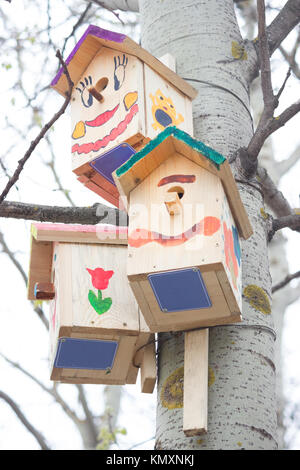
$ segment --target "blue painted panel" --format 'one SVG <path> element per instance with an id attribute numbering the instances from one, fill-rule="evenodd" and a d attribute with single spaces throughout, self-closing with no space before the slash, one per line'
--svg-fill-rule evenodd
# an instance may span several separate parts
<path id="1" fill-rule="evenodd" d="M 155 295 L 160 308 L 164 312 L 172 312 L 208 308 L 212 305 L 205 285 L 199 269 L 194 268 L 157 273 L 148 275 L 148 279 Z"/>
<path id="2" fill-rule="evenodd" d="M 91 340 L 72 338 L 60 338 L 59 341 L 54 366 L 58 368 L 91 369 L 89 370 L 105 370 L 109 368 L 112 369 L 118 345 L 118 342 L 114 341 Z"/>
<path id="3" fill-rule="evenodd" d="M 90 166 L 110 182 L 115 185 L 112 175 L 113 172 L 130 158 L 136 152 L 130 145 L 126 143 L 122 143 L 107 152 L 99 157 L 90 162 Z"/>

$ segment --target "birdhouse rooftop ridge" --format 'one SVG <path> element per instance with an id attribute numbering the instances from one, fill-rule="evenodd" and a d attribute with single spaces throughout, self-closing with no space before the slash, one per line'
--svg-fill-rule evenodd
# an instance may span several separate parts
<path id="1" fill-rule="evenodd" d="M 192 99 L 196 98 L 197 90 L 151 54 L 126 35 L 116 32 L 104 29 L 94 25 L 89 25 L 87 29 L 75 46 L 65 61 L 72 80 L 75 85 L 88 66 L 101 49 L 103 47 L 110 48 L 121 53 L 129 54 L 139 59 L 168 81 L 185 95 Z M 64 96 L 69 87 L 67 80 L 62 67 L 61 67 L 51 83 L 51 86 Z"/>
<path id="2" fill-rule="evenodd" d="M 115 32 L 98 27 L 94 25 L 89 25 L 87 29 L 75 46 L 65 61 L 66 65 L 69 65 L 71 61 L 74 57 L 77 51 L 78 51 L 85 40 L 89 35 L 94 36 L 107 41 L 112 41 L 118 43 L 122 43 L 126 39 L 126 35 Z M 55 77 L 51 82 L 51 86 L 55 86 L 63 73 L 63 67 L 61 67 Z"/>
<path id="3" fill-rule="evenodd" d="M 226 161 L 226 158 L 219 153 L 213 149 L 205 145 L 204 143 L 193 138 L 190 135 L 174 126 L 169 126 L 154 139 L 147 144 L 143 149 L 132 156 L 129 160 L 116 170 L 116 174 L 118 177 L 122 175 L 128 171 L 133 165 L 143 158 L 154 149 L 170 136 L 174 136 L 175 138 L 184 142 L 195 150 L 199 152 L 209 160 L 219 169 L 222 164 Z"/>

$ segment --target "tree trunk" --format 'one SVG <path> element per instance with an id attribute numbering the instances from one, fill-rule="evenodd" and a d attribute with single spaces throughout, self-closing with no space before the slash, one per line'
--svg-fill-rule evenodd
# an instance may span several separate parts
<path id="1" fill-rule="evenodd" d="M 183 334 L 159 334 L 159 368 L 156 449 L 256 449 L 273 450 L 277 448 L 276 427 L 275 372 L 273 355 L 275 338 L 270 307 L 271 287 L 265 230 L 265 221 L 261 214 L 263 204 L 261 192 L 247 182 L 239 185 L 240 192 L 254 229 L 254 235 L 247 241 L 242 243 L 243 281 L 243 323 L 235 326 L 210 328 L 208 422 L 208 432 L 205 436 L 186 438 L 182 430 Z M 168 52 L 175 56 L 177 61 L 177 73 L 183 77 L 208 82 L 212 85 L 195 82 L 190 82 L 200 91 L 193 105 L 195 137 L 228 157 L 239 148 L 247 146 L 253 132 L 253 126 L 249 110 L 249 84 L 246 79 L 247 53 L 243 48 L 243 43 L 237 23 L 232 0 L 202 0 L 192 2 L 187 0 L 140 0 L 140 10 L 142 26 L 142 46 L 158 57 Z M 241 180 L 244 176 L 236 174 L 237 179 Z"/>

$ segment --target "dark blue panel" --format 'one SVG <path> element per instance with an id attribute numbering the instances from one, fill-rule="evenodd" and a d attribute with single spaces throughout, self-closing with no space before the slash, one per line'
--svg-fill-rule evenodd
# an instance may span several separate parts
<path id="1" fill-rule="evenodd" d="M 118 343 L 114 341 L 90 340 L 73 338 L 61 338 L 60 337 L 56 356 L 54 366 L 58 368 L 67 368 L 82 369 L 101 370 L 112 369 L 116 352 L 118 345 Z"/>
<path id="2" fill-rule="evenodd" d="M 212 305 L 199 269 L 195 268 L 185 269 L 152 274 L 148 275 L 149 281 L 161 310 L 164 312 L 171 312 L 189 310 L 208 308 Z"/>
<path id="3" fill-rule="evenodd" d="M 113 172 L 130 158 L 136 152 L 128 143 L 123 143 L 115 147 L 99 157 L 90 162 L 90 166 L 96 170 L 100 174 L 110 182 L 115 185 L 112 175 Z"/>

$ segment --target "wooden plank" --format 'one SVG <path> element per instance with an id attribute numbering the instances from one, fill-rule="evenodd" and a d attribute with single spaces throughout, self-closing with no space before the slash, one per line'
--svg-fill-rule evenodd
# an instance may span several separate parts
<path id="1" fill-rule="evenodd" d="M 146 275 L 140 277 L 140 281 L 130 282 L 135 285 L 134 290 L 135 295 L 147 323 L 152 332 L 175 331 L 190 330 L 196 328 L 232 323 L 241 321 L 241 316 L 239 312 L 231 312 L 228 306 L 227 302 L 216 275 L 214 271 L 208 272 L 201 272 L 203 279 L 213 306 L 199 310 L 188 310 L 184 312 L 175 312 L 165 313 L 161 311 L 155 296 Z"/>
<path id="2" fill-rule="evenodd" d="M 191 436 L 200 435 L 207 432 L 207 413 L 208 391 L 208 348 L 209 330 L 207 329 L 185 332 L 184 370 L 184 396 L 183 419 L 183 429 L 186 436 Z"/>
<path id="3" fill-rule="evenodd" d="M 152 335 L 149 340 L 149 343 L 144 349 L 143 359 L 141 365 L 141 389 L 142 393 L 152 393 L 154 389 L 156 381 L 156 364 L 155 343 L 154 341 L 156 336 Z"/>
<path id="4" fill-rule="evenodd" d="M 119 207 L 119 202 L 118 198 L 116 198 L 111 194 L 106 191 L 102 188 L 100 187 L 92 181 L 91 180 L 87 182 L 86 181 L 85 186 L 92 191 L 97 194 L 101 197 L 106 201 L 110 203 L 116 207 Z"/>
<path id="5" fill-rule="evenodd" d="M 57 242 L 103 244 L 108 244 L 127 245 L 127 227 L 117 227 L 109 225 L 83 225 L 44 223 L 32 223 L 31 229 L 32 236 L 36 242 Z M 37 249 L 36 243 L 34 243 L 33 250 Z M 45 245 L 39 245 L 42 247 Z M 38 257 L 37 260 L 39 262 Z"/>
<path id="6" fill-rule="evenodd" d="M 30 260 L 28 280 L 28 287 L 27 296 L 29 300 L 36 300 L 34 290 L 35 284 L 39 282 L 51 283 L 52 254 L 53 252 L 53 243 L 49 241 L 38 242 L 32 234 L 31 236 L 31 247 Z"/>
<path id="7" fill-rule="evenodd" d="M 123 385 L 126 383 L 126 379 L 131 358 L 133 354 L 135 342 L 136 341 L 134 336 L 121 336 L 118 338 L 115 336 L 110 337 L 101 335 L 94 339 L 101 339 L 105 340 L 110 339 L 119 341 L 118 347 L 112 370 L 109 374 L 104 370 L 71 369 L 67 368 L 53 368 L 51 376 L 51 380 L 60 381 L 66 383 L 99 384 L 116 384 Z M 72 334 L 72 337 L 78 337 L 78 334 Z"/>
<path id="8" fill-rule="evenodd" d="M 35 298 L 41 300 L 52 300 L 55 296 L 54 284 L 52 283 L 41 283 L 39 282 L 35 284 L 35 290 L 34 288 L 35 294 Z"/>
<path id="9" fill-rule="evenodd" d="M 253 233 L 253 230 L 246 211 L 245 207 L 242 202 L 239 191 L 230 168 L 228 161 L 226 160 L 221 166 L 220 170 L 223 186 L 234 218 L 238 228 L 240 234 L 244 239 L 248 239 Z"/>

